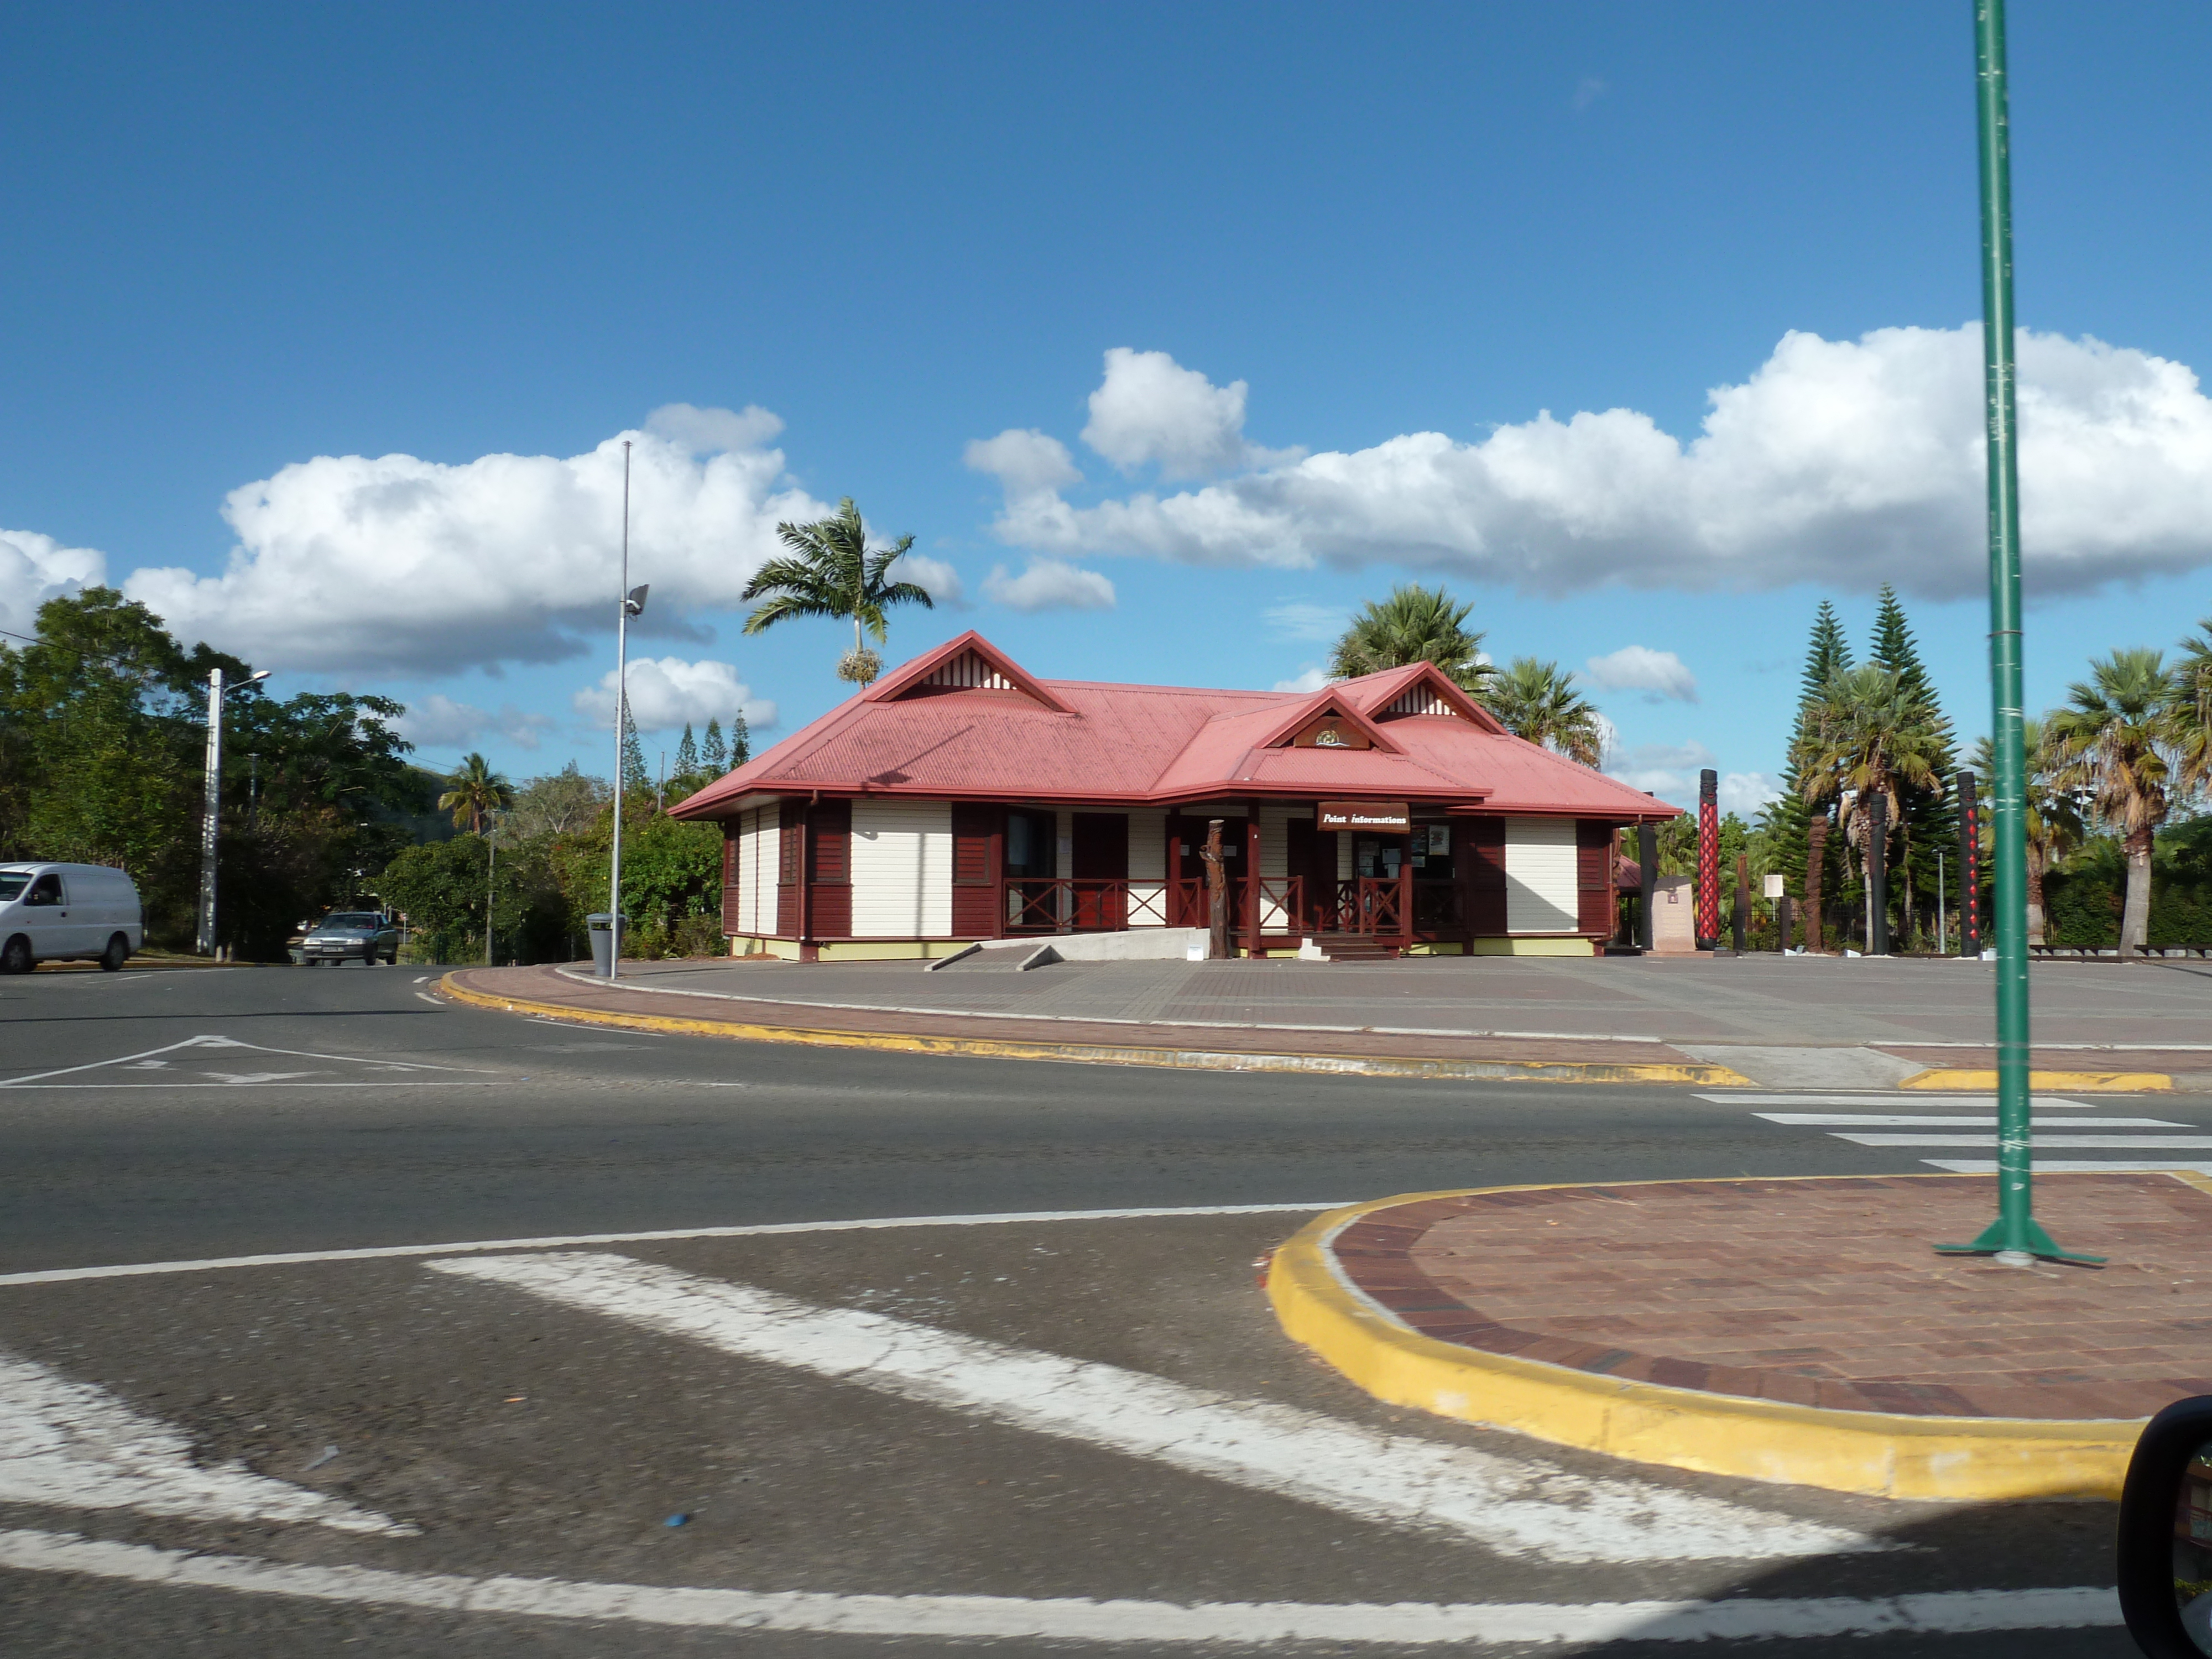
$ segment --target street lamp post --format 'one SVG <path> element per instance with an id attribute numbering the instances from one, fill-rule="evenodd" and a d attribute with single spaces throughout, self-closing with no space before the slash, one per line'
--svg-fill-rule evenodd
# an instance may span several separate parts
<path id="1" fill-rule="evenodd" d="M 1975 0 L 1982 245 L 1995 805 L 1994 847 L 1999 1216 L 1972 1244 L 1936 1246 L 1942 1253 L 1993 1255 L 2008 1264 L 2026 1265 L 2037 1257 L 2095 1263 L 2103 1260 L 2063 1250 L 2033 1218 L 2032 1199 L 2031 1091 L 2026 897 L 2026 820 L 2014 305 L 2009 191 L 2008 120 L 2003 0 Z"/>
<path id="2" fill-rule="evenodd" d="M 643 613 L 650 585 L 629 587 L 629 546 L 630 442 L 625 440 L 620 579 L 618 586 L 617 697 L 614 720 L 614 782 L 611 875 L 609 979 L 617 979 L 622 942 L 621 864 L 624 776 L 624 738 L 626 724 L 626 637 L 628 620 Z"/>
<path id="3" fill-rule="evenodd" d="M 216 872 L 222 772 L 222 717 L 226 695 L 238 686 L 226 687 L 222 669 L 218 667 L 210 670 L 207 711 L 204 817 L 202 837 L 200 895 L 195 949 L 199 955 L 211 956 L 216 953 L 217 876 Z M 240 685 L 251 684 L 267 678 L 270 670 L 249 675 Z"/>

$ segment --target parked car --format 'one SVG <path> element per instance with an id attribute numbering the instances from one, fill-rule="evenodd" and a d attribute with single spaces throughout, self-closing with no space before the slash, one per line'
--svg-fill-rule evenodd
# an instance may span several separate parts
<path id="1" fill-rule="evenodd" d="M 375 911 L 333 911 L 306 930 L 301 946 L 301 962 L 307 966 L 357 961 L 371 966 L 380 959 L 388 964 L 396 963 L 400 939 L 399 931 L 393 918 Z"/>
<path id="2" fill-rule="evenodd" d="M 41 960 L 95 958 L 105 970 L 116 971 L 143 944 L 143 909 L 135 884 L 123 871 L 105 866 L 64 863 L 21 862 L 0 864 L 0 973 L 27 973 Z"/>

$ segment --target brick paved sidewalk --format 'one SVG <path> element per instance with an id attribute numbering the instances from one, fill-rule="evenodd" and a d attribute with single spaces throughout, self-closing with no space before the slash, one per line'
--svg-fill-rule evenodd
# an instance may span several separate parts
<path id="1" fill-rule="evenodd" d="M 2037 1181 L 2038 1217 L 2065 1247 L 2109 1257 L 2107 1267 L 2004 1267 L 1986 1258 L 1938 1257 L 1930 1244 L 1972 1239 L 1993 1216 L 1995 1193 L 1986 1176 L 1826 1178 L 1572 1187 L 1457 1194 L 1373 1212 L 1339 1234 L 1332 1248 L 1346 1277 L 1408 1328 L 1441 1341 L 1618 1378 L 1831 1409 L 1942 1416 L 2072 1419 L 2141 1418 L 2185 1395 L 2212 1392 L 2212 1183 L 2161 1174 L 2051 1174 Z"/>

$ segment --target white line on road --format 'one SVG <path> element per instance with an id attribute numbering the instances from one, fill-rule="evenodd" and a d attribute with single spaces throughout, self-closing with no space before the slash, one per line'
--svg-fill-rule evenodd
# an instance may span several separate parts
<path id="1" fill-rule="evenodd" d="M 2113 1627 L 2122 1623 L 2115 1590 L 2094 1587 L 1944 1591 L 1883 1598 L 1606 1602 L 1583 1604 L 1199 1602 L 954 1595 L 870 1595 L 422 1574 L 357 1567 L 301 1565 L 237 1556 L 195 1553 L 27 1529 L 0 1532 L 0 1567 L 313 1601 L 665 1626 L 979 1640 L 1255 1644 L 1304 1641 L 1385 1644 L 1483 1644 L 1806 1638 Z"/>
<path id="2" fill-rule="evenodd" d="M 2031 1145 L 2035 1152 L 2098 1149 L 2186 1150 L 2212 1149 L 2212 1135 L 2108 1135 L 2071 1133 L 2063 1135 L 2032 1133 Z M 1896 1133 L 1838 1133 L 1833 1138 L 1868 1146 L 1995 1146 L 1997 1139 L 1994 1134 Z"/>
<path id="3" fill-rule="evenodd" d="M 1728 1105 L 1905 1107 L 1972 1106 L 1995 1110 L 1995 1092 L 1954 1093 L 1869 1091 L 1856 1093 L 1699 1093 L 1697 1097 L 1711 1103 Z M 2030 1101 L 2033 1109 L 2097 1109 L 2098 1103 L 2037 1094 Z"/>
<path id="4" fill-rule="evenodd" d="M 230 1521 L 309 1522 L 349 1531 L 410 1534 L 417 1529 L 311 1490 L 253 1474 L 238 1461 L 196 1464 L 191 1439 L 167 1424 L 140 1414 L 100 1389 L 63 1377 L 37 1364 L 0 1353 L 0 1501 L 75 1508 L 129 1509 L 149 1514 Z"/>
<path id="5" fill-rule="evenodd" d="M 1953 1128 L 1997 1128 L 2000 1120 L 1995 1115 L 1930 1115 L 1893 1114 L 1831 1114 L 1756 1112 L 1751 1115 L 1778 1125 L 1862 1128 L 1892 1127 Z M 2188 1128 L 2194 1126 L 2173 1121 L 2130 1117 L 2110 1117 L 2090 1120 L 2071 1119 L 2049 1120 L 2032 1127 L 2063 1126 L 2070 1130 L 2078 1126 L 2115 1128 Z"/>
<path id="6" fill-rule="evenodd" d="M 580 1253 L 432 1261 L 432 1269 L 511 1287 L 552 1302 L 703 1342 L 730 1354 L 777 1364 L 1024 1430 L 1083 1443 L 1382 1523 L 1441 1528 L 1503 1553 L 1577 1562 L 1807 1557 L 1883 1547 L 1867 1536 L 1632 1479 L 1591 1480 L 1539 1462 L 1512 1460 L 1433 1440 L 1384 1433 L 1295 1407 L 1249 1401 L 1113 1366 L 1028 1350 L 858 1310 L 823 1306 L 617 1255 Z"/>
<path id="7" fill-rule="evenodd" d="M 333 1249 L 17 1272 L 0 1275 L 0 1287 L 247 1268 L 444 1255 L 472 1251 L 546 1250 L 593 1246 L 821 1232 L 1267 1214 L 1308 1214 L 1344 1207 L 1351 1200 L 1321 1202 L 1004 1212 L 764 1224 Z"/>
<path id="8" fill-rule="evenodd" d="M 186 1049 L 241 1049 L 252 1052 L 327 1060 L 391 1071 L 461 1073 L 484 1069 L 329 1054 L 271 1048 L 214 1035 L 201 1035 L 149 1050 L 0 1081 L 0 1088 L 20 1087 L 49 1079 L 125 1065 Z"/>
<path id="9" fill-rule="evenodd" d="M 440 999 L 428 994 L 417 990 L 412 994 L 419 1000 L 442 1011 L 446 1010 L 450 1006 Z"/>
<path id="10" fill-rule="evenodd" d="M 2212 1177 L 2212 1163 L 2170 1160 L 2087 1159 L 2051 1159 L 2038 1157 L 2033 1163 L 2035 1175 L 2075 1172 L 2101 1173 L 2194 1173 Z M 1991 1174 L 1999 1171 L 2000 1164 L 1993 1159 L 1923 1159 L 1923 1163 L 1948 1172 L 1965 1174 Z"/>
<path id="11" fill-rule="evenodd" d="M 432 976 L 426 975 L 416 977 L 412 982 L 416 985 L 421 985 L 428 982 Z"/>

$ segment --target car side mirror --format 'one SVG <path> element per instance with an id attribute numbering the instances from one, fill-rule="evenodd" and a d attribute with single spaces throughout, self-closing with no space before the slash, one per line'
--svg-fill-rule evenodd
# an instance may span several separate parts
<path id="1" fill-rule="evenodd" d="M 2118 1534 L 2118 1588 L 2123 1614 L 2131 1636 L 2148 1659 L 2206 1659 L 2212 1655 L 2212 1395 L 2179 1401 L 2152 1419 L 2136 1444 L 2124 1484 Z"/>

